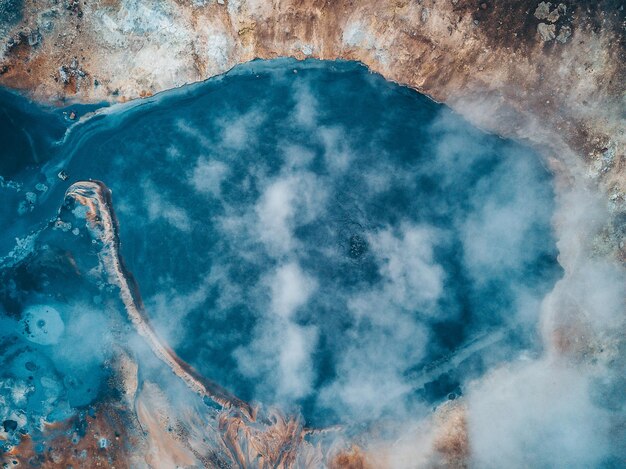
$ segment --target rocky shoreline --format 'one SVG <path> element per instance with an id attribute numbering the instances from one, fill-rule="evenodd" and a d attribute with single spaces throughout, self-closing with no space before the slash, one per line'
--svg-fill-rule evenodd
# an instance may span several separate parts
<path id="1" fill-rule="evenodd" d="M 526 371 L 507 376 L 504 371 L 496 372 L 477 387 L 485 396 L 529 374 L 539 382 L 546 376 L 568 382 L 571 373 L 617 382 L 624 372 L 624 314 L 619 312 L 619 298 L 623 299 L 626 222 L 626 13 L 620 1 L 573 0 L 556 3 L 532 1 L 429 0 L 363 1 L 290 0 L 279 2 L 231 0 L 204 1 L 70 0 L 17 0 L 0 3 L 0 85 L 24 91 L 35 100 L 58 104 L 133 100 L 220 74 L 245 61 L 286 56 L 330 60 L 342 59 L 359 61 L 386 78 L 412 88 L 446 104 L 476 126 L 505 137 L 517 139 L 538 150 L 555 176 L 558 208 L 553 220 L 565 276 L 543 301 L 541 330 L 545 344 L 545 356 Z M 394 442 L 393 451 L 383 443 L 364 444 L 366 452 L 355 446 L 336 456 L 330 467 L 400 466 L 398 454 L 439 467 L 466 467 L 473 453 L 485 450 L 472 438 L 482 431 L 470 413 L 482 403 L 476 399 L 441 408 L 429 419 L 405 432 L 408 437 Z M 616 445 L 626 437 L 622 414 L 615 414 L 613 434 Z M 617 309 L 603 309 L 607 297 Z"/>
<path id="2" fill-rule="evenodd" d="M 445 103 L 482 128 L 501 135 L 525 140 L 557 163 L 556 172 L 579 173 L 593 184 L 599 183 L 621 212 L 624 204 L 624 95 L 626 79 L 625 14 L 623 5 L 615 1 L 574 1 L 557 3 L 520 1 L 505 2 L 457 0 L 438 2 L 431 0 L 395 2 L 291 0 L 274 7 L 268 2 L 247 1 L 141 2 L 134 0 L 103 0 L 94 2 L 25 0 L 19 15 L 7 5 L 0 12 L 0 30 L 2 43 L 0 84 L 25 91 L 35 99 L 50 102 L 91 102 L 135 99 L 223 73 L 235 65 L 252 59 L 284 57 L 357 60 L 391 80 L 415 89 Z"/>

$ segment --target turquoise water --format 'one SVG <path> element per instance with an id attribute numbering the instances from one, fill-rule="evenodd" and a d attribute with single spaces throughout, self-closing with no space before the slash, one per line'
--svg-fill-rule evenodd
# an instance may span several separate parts
<path id="1" fill-rule="evenodd" d="M 113 106 L 75 124 L 66 117 L 72 109 L 44 110 L 12 94 L 0 94 L 3 135 L 11 143 L 3 147 L 1 172 L 0 309 L 3 335 L 1 392 L 24 385 L 26 397 L 7 410 L 0 405 L 0 418 L 19 421 L 18 428 L 31 428 L 36 416 L 59 420 L 95 402 L 110 371 L 105 365 L 116 343 L 124 341 L 129 328 L 115 291 L 98 268 L 98 249 L 78 221 L 81 215 L 65 209 L 62 224 L 54 223 L 66 189 L 77 180 L 98 179 L 111 188 L 113 204 L 120 223 L 122 255 L 136 279 L 153 326 L 184 360 L 240 397 L 298 411 L 312 424 L 364 422 L 386 415 L 427 407 L 462 394 L 465 383 L 499 362 L 539 350 L 535 332 L 540 300 L 561 274 L 550 221 L 554 203 L 551 178 L 536 154 L 523 146 L 476 130 L 448 109 L 415 92 L 392 84 L 355 63 L 281 60 L 244 64 L 222 77 L 121 106 Z M 65 182 L 56 176 L 61 169 L 69 176 Z"/>

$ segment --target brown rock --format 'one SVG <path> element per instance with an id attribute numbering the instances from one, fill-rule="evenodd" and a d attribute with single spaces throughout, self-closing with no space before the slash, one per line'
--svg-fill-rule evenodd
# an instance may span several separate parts
<path id="1" fill-rule="evenodd" d="M 572 33 L 571 27 L 567 26 L 562 26 L 559 31 L 559 33 L 556 39 L 558 42 L 563 43 L 567 42 Z"/>
<path id="2" fill-rule="evenodd" d="M 534 15 L 537 19 L 542 20 L 547 19 L 550 13 L 550 8 L 552 4 L 549 2 L 544 2 L 542 1 L 537 7 L 534 13 Z"/>

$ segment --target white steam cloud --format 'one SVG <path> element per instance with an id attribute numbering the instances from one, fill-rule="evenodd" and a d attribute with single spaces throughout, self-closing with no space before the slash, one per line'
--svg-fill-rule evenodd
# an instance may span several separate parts
<path id="1" fill-rule="evenodd" d="M 292 262 L 280 266 L 263 281 L 269 292 L 269 300 L 266 305 L 267 313 L 250 344 L 235 351 L 240 369 L 246 376 L 259 379 L 261 383 L 258 387 L 275 390 L 274 399 L 292 401 L 306 396 L 311 392 L 314 374 L 311 356 L 317 343 L 317 329 L 312 326 L 302 326 L 294 321 L 294 314 L 307 303 L 317 287 L 316 280 L 304 273 L 297 263 Z"/>
<path id="2" fill-rule="evenodd" d="M 416 416 L 430 415 L 430 406 L 417 398 L 414 371 L 438 349 L 434 324 L 464 320 L 452 294 L 458 281 L 437 251 L 455 248 L 465 281 L 484 289 L 490 301 L 485 308 L 470 295 L 465 299 L 486 324 L 502 319 L 500 330 L 477 331 L 493 338 L 484 348 L 469 340 L 443 357 L 451 375 L 457 372 L 470 450 L 470 467 L 606 467 L 626 457 L 623 389 L 624 267 L 591 252 L 601 240 L 597 234 L 609 216 L 593 193 L 581 190 L 582 180 L 575 174 L 576 187 L 559 188 L 555 215 L 552 190 L 527 150 L 507 144 L 502 147 L 449 112 L 441 111 L 424 135 L 429 157 L 409 169 L 391 163 L 382 139 L 372 134 L 367 145 L 355 146 L 351 128 L 330 123 L 311 83 L 300 77 L 291 91 L 291 110 L 284 124 L 289 130 L 277 144 L 281 162 L 278 169 L 253 156 L 245 160 L 245 171 L 236 165 L 262 140 L 265 120 L 261 105 L 242 110 L 227 109 L 212 123 L 214 132 L 200 132 L 189 124 L 179 123 L 180 134 L 194 138 L 200 148 L 183 182 L 204 203 L 218 206 L 209 221 L 217 234 L 210 266 L 190 290 L 165 289 L 147 301 L 158 328 L 185 318 L 191 310 L 205 309 L 208 322 L 245 303 L 253 323 L 232 353 L 235 371 L 252 383 L 256 400 L 290 406 L 307 399 L 319 410 L 327 411 L 348 422 L 390 418 L 411 429 Z M 416 202 L 423 217 L 395 219 L 393 224 L 369 220 L 352 200 L 364 195 L 335 193 L 332 184 L 361 176 L 366 197 L 378 197 L 398 187 L 413 189 L 423 183 L 416 173 L 433 177 L 445 195 Z M 140 184 L 148 221 L 164 221 L 183 234 L 193 232 L 194 220 L 182 205 L 146 180 Z M 346 262 L 341 275 L 354 277 L 354 283 L 345 288 L 307 253 L 336 254 L 334 227 L 360 236 L 363 256 Z M 537 225 L 552 217 L 560 259 L 565 275 L 546 296 L 551 276 L 540 286 L 530 281 L 538 252 L 550 257 L 549 236 Z M 492 172 L 478 178 L 463 200 L 458 200 L 461 186 L 480 172 L 484 157 L 497 144 L 498 157 Z M 411 467 L 412 462 L 427 460 L 424 445 L 397 446 L 399 467 Z M 514 350 L 503 338 L 521 323 L 517 339 L 533 343 L 537 335 L 543 341 L 529 354 Z M 244 204 L 229 199 L 228 185 L 239 176 L 237 188 L 248 196 Z M 324 377 L 316 360 L 323 353 L 333 372 Z M 254 288 L 241 288 L 236 275 L 250 275 Z M 305 237 L 321 219 L 326 223 L 315 236 Z M 167 151 L 172 161 L 184 158 L 174 146 Z M 450 215 L 452 226 L 427 220 Z M 364 42 L 354 30 L 345 41 Z M 383 210 L 393 211 L 393 203 L 382 198 Z M 226 240 L 238 249 L 220 251 Z M 453 246 L 451 231 L 458 233 L 458 243 Z M 309 242 L 327 236 L 330 243 Z M 367 166 L 358 163 L 374 153 Z M 172 333 L 172 344 L 184 339 Z M 512 301 L 499 300 L 508 293 Z M 325 315 L 311 314 L 325 308 Z"/>

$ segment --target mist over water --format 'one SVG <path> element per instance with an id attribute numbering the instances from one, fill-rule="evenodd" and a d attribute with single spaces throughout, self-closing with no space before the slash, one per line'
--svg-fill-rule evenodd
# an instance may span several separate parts
<path id="1" fill-rule="evenodd" d="M 497 364 L 542 351 L 536 328 L 540 302 L 561 275 L 551 224 L 554 207 L 551 178 L 536 154 L 521 145 L 480 132 L 444 107 L 351 63 L 282 60 L 245 64 L 222 77 L 117 108 L 75 125 L 55 147 L 50 139 L 47 162 L 29 169 L 3 165 L 2 221 L 12 227 L 2 234 L 0 308 L 4 343 L 1 394 L 23 382 L 27 399 L 7 410 L 0 403 L 0 418 L 7 419 L 16 408 L 50 419 L 60 418 L 96 400 L 113 344 L 125 335 L 123 310 L 97 265 L 98 249 L 74 220 L 82 214 L 67 206 L 63 225 L 52 223 L 68 186 L 77 180 L 98 179 L 110 187 L 121 230 L 122 253 L 139 286 L 149 316 L 159 335 L 188 363 L 241 398 L 300 412 L 311 425 L 368 423 L 383 416 L 428 412 L 435 404 L 463 395 L 466 384 Z M 36 402 L 37 393 L 45 393 L 48 407 L 34 410 L 23 402 Z M 94 275 L 77 279 L 72 269 L 76 262 Z M 59 119 L 59 113 L 40 118 L 52 128 Z M 55 176 L 61 168 L 70 176 L 65 182 Z M 39 371 L 29 375 L 27 361 Z M 21 159 L 18 149 L 6 158 Z"/>

